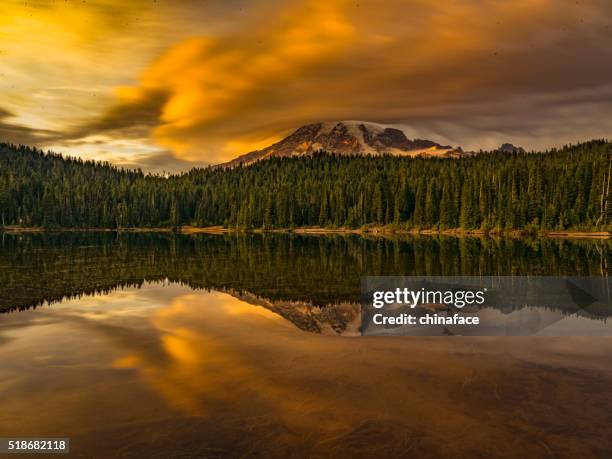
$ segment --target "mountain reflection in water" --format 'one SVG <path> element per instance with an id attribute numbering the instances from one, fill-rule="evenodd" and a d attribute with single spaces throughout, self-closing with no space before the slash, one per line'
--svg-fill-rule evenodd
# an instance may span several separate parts
<path id="1" fill-rule="evenodd" d="M 83 245 L 25 237 L 5 242 L 0 258 L 2 280 L 0 302 L 14 311 L 0 316 L 0 431 L 5 436 L 69 436 L 74 457 L 584 457 L 608 457 L 612 448 L 609 429 L 612 406 L 612 338 L 502 338 L 350 337 L 350 320 L 338 337 L 330 319 L 309 322 L 331 333 L 313 333 L 290 316 L 291 305 L 322 310 L 330 304 L 353 304 L 360 291 L 352 283 L 364 269 L 373 274 L 447 271 L 468 269 L 495 274 L 510 268 L 524 274 L 526 268 L 549 274 L 575 274 L 575 268 L 592 275 L 605 266 L 608 246 L 564 242 L 496 242 L 511 251 L 501 252 L 476 240 L 478 252 L 461 252 L 460 242 L 451 240 L 443 257 L 439 240 L 417 241 L 433 254 L 417 266 L 414 241 L 278 240 L 227 238 L 199 240 L 161 238 L 159 243 L 110 240 Z M 292 260 L 283 255 L 293 243 Z M 54 304 L 31 309 L 49 300 Z"/>
<path id="2" fill-rule="evenodd" d="M 0 430 L 8 435 L 70 436 L 75 455 L 89 458 L 95 450 L 102 457 L 137 457 L 193 455 L 241 456 L 255 451 L 266 457 L 338 456 L 373 457 L 405 455 L 409 450 L 419 457 L 456 457 L 478 451 L 490 457 L 545 456 L 547 451 L 578 458 L 610 450 L 609 428 L 612 340 L 587 338 L 488 338 L 347 338 L 302 332 L 279 315 L 221 292 L 194 292 L 183 286 L 146 284 L 140 289 L 128 289 L 101 296 L 67 300 L 52 307 L 4 315 L 0 327 L 0 374 L 3 409 L 0 413 Z"/>
<path id="3" fill-rule="evenodd" d="M 266 302 L 302 329 L 317 332 L 330 329 L 343 333 L 352 312 L 345 305 L 359 303 L 361 276 L 411 275 L 446 276 L 545 275 L 606 276 L 612 257 L 612 240 L 580 240 L 576 241 L 548 239 L 424 237 L 386 238 L 364 238 L 357 236 L 308 236 L 273 234 L 213 235 L 184 236 L 153 233 L 138 234 L 92 233 L 44 233 L 42 234 L 0 235 L 0 310 L 24 309 L 84 294 L 105 293 L 117 288 L 142 285 L 146 281 L 169 281 L 187 285 L 195 289 L 211 289 L 228 291 L 253 302 Z M 297 307 L 325 307 L 343 305 L 340 310 L 289 318 Z M 599 317 L 608 317 L 612 311 L 597 311 Z"/>

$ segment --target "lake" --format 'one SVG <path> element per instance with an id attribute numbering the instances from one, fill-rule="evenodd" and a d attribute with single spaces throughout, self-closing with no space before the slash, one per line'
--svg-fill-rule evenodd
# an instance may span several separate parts
<path id="1" fill-rule="evenodd" d="M 2 436 L 70 437 L 72 457 L 569 457 L 609 457 L 612 452 L 612 337 L 393 337 L 359 336 L 360 276 L 421 275 L 538 275 L 607 276 L 612 262 L 612 241 L 499 238 L 314 236 L 278 234 L 178 235 L 158 233 L 64 233 L 0 234 L 0 336 L 0 431 Z M 573 318 L 583 326 L 607 329 L 612 311 L 603 310 L 592 317 Z"/>

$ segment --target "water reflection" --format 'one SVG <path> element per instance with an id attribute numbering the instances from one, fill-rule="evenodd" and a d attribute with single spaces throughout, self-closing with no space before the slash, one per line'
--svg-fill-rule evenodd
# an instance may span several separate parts
<path id="1" fill-rule="evenodd" d="M 144 283 L 140 288 L 123 289 L 104 295 L 67 300 L 50 307 L 1 316 L 0 325 L 0 397 L 4 403 L 0 415 L 0 431 L 7 435 L 71 436 L 73 454 L 82 457 L 264 456 L 271 457 L 461 457 L 479 454 L 491 457 L 542 457 L 549 454 L 572 457 L 604 456 L 610 447 L 609 428 L 612 339 L 558 338 L 350 338 L 303 332 L 278 314 L 223 292 L 193 291 L 185 285 Z"/>
<path id="2" fill-rule="evenodd" d="M 0 240 L 0 310 L 13 312 L 0 315 L 0 431 L 5 436 L 71 436 L 73 456 L 82 457 L 401 457 L 525 456 L 606 457 L 611 449 L 609 429 L 612 340 L 605 338 L 498 338 L 354 337 L 359 327 L 359 280 L 362 275 L 607 275 L 612 242 L 504 239 L 311 237 L 274 235 L 197 236 L 102 233 L 96 234 L 1 235 Z M 610 328 L 609 323 L 600 319 L 597 326 Z M 495 309 L 486 313 L 508 318 Z M 572 323 L 574 331 L 585 323 Z"/>
<path id="3" fill-rule="evenodd" d="M 146 281 L 168 281 L 187 285 L 195 289 L 211 289 L 227 291 L 245 300 L 268 307 L 306 331 L 350 333 L 359 293 L 361 275 L 390 275 L 607 275 L 612 241 L 491 238 L 413 237 L 394 239 L 349 236 L 320 237 L 276 234 L 208 235 L 193 236 L 157 234 L 59 233 L 55 234 L 2 235 L 0 255 L 0 310 L 24 309 L 81 295 L 106 293 L 118 288 L 140 286 Z M 602 317 L 609 315 L 612 311 L 603 311 Z"/>

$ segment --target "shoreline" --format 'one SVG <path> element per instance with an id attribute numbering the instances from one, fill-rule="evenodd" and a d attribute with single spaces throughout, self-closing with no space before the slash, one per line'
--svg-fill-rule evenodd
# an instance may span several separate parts
<path id="1" fill-rule="evenodd" d="M 288 228 L 270 229 L 253 229 L 249 230 L 219 226 L 200 227 L 184 226 L 176 229 L 167 227 L 149 228 L 143 227 L 131 228 L 53 228 L 8 226 L 0 229 L 0 234 L 34 233 L 86 232 L 148 233 L 212 234 L 247 233 L 274 233 L 312 235 L 330 235 L 334 234 L 343 235 L 351 234 L 365 236 L 417 236 L 421 235 L 434 236 L 438 235 L 460 237 L 543 237 L 567 239 L 612 239 L 612 233 L 605 231 L 545 231 L 534 234 L 519 230 L 500 231 L 470 230 L 466 231 L 459 229 L 438 230 L 430 229 L 397 229 L 381 227 L 357 228 L 359 229 L 343 228 L 302 227 L 292 229 Z"/>

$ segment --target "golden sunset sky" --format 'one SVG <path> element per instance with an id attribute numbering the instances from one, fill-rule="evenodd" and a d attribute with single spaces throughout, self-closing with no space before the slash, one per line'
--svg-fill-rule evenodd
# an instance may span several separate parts
<path id="1" fill-rule="evenodd" d="M 335 120 L 363 120 L 402 127 L 409 137 L 427 138 L 466 149 L 493 148 L 506 141 L 534 150 L 594 138 L 610 137 L 612 127 L 612 2 L 608 0 L 385 0 L 235 0 L 55 0 L 1 0 L 0 11 L 0 141 L 33 145 L 72 155 L 156 171 L 178 171 L 197 165 L 221 162 L 274 142 L 304 123 Z"/>

